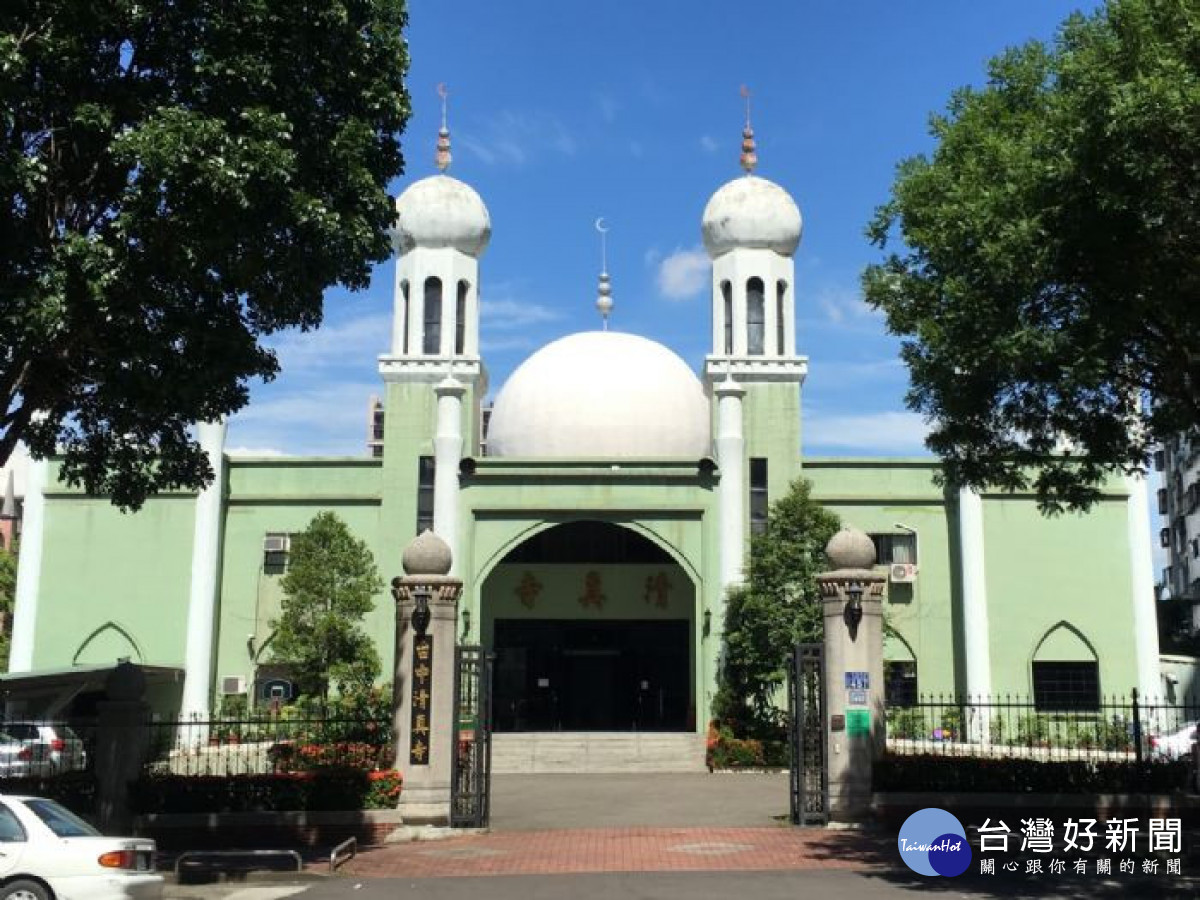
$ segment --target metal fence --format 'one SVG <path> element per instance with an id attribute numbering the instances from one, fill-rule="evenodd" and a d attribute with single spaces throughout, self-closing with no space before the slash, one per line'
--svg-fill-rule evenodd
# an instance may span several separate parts
<path id="1" fill-rule="evenodd" d="M 1129 697 L 1111 697 L 1071 709 L 1049 708 L 1031 698 L 1012 695 L 985 697 L 962 697 L 947 695 L 922 695 L 905 705 L 889 704 L 885 708 L 888 753 L 895 755 L 926 754 L 994 758 L 1018 758 L 1039 760 L 1146 761 L 1178 759 L 1190 754 L 1200 714 L 1200 697 L 1178 702 L 1139 699 L 1135 690 Z"/>
<path id="2" fill-rule="evenodd" d="M 395 764 L 391 718 L 357 718 L 283 714 L 239 718 L 183 719 L 150 722 L 147 773 L 195 776 L 257 774 L 310 771 L 314 769 L 344 768 L 366 770 L 389 769 Z"/>

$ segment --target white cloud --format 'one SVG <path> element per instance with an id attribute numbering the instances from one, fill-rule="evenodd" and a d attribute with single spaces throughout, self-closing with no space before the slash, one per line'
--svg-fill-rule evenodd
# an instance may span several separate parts
<path id="1" fill-rule="evenodd" d="M 269 343 L 276 351 L 283 374 L 290 375 L 300 372 L 366 361 L 370 363 L 380 354 L 389 351 L 391 336 L 392 314 L 375 312 L 333 324 L 326 324 L 314 331 L 304 332 L 293 330 L 274 337 Z"/>
<path id="2" fill-rule="evenodd" d="M 257 392 L 250 405 L 230 419 L 231 443 L 236 446 L 278 448 L 284 455 L 365 455 L 369 397 L 383 393 L 379 381 L 366 382 L 347 380 L 334 383 L 320 383 L 309 388 L 289 389 L 280 383 L 265 386 Z"/>
<path id="3" fill-rule="evenodd" d="M 710 280 L 710 270 L 708 256 L 701 247 L 688 249 L 678 249 L 661 260 L 658 267 L 657 280 L 659 291 L 667 298 L 673 300 L 688 299 L 702 292 Z"/>
<path id="4" fill-rule="evenodd" d="M 620 108 L 620 103 L 610 93 L 599 91 L 595 93 L 595 101 L 600 113 L 601 118 L 607 123 L 610 124 L 616 120 Z"/>
<path id="5" fill-rule="evenodd" d="M 497 113 L 461 130 L 455 141 L 486 165 L 500 165 L 521 166 L 538 157 L 546 149 L 562 155 L 573 156 L 579 148 L 574 137 L 561 120 L 554 116 L 540 111 L 521 112 L 506 110 Z"/>
<path id="6" fill-rule="evenodd" d="M 228 456 L 237 458 L 242 457 L 258 458 L 267 457 L 274 458 L 287 456 L 282 450 L 271 447 L 253 447 L 237 446 L 226 448 L 225 452 Z"/>
<path id="7" fill-rule="evenodd" d="M 700 137 L 699 142 L 701 148 L 708 153 L 715 153 L 719 148 L 719 143 L 711 136 L 706 134 Z"/>
<path id="8" fill-rule="evenodd" d="M 882 320 L 882 314 L 867 305 L 857 289 L 844 287 L 825 287 L 816 292 L 815 301 L 829 322 L 838 325 L 846 325 L 869 320 Z"/>
<path id="9" fill-rule="evenodd" d="M 505 331 L 525 328 L 533 325 L 546 324 L 560 320 L 563 316 L 562 312 L 543 305 L 508 299 L 493 300 L 481 299 L 481 330 L 485 332 L 490 331 Z"/>
<path id="10" fill-rule="evenodd" d="M 811 410 L 804 420 L 803 439 L 806 453 L 823 452 L 830 450 L 859 452 L 870 456 L 895 455 L 928 455 L 924 440 L 930 429 L 920 415 L 914 413 L 889 411 L 869 414 L 824 416 Z"/>

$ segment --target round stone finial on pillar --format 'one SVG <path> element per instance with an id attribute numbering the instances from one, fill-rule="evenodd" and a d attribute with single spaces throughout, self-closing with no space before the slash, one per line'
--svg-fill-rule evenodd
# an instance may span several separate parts
<path id="1" fill-rule="evenodd" d="M 860 530 L 846 525 L 832 537 L 826 545 L 825 552 L 831 566 L 834 570 L 855 569 L 861 570 L 870 569 L 876 562 L 876 548 L 870 537 Z"/>
<path id="2" fill-rule="evenodd" d="M 426 529 L 409 543 L 402 555 L 402 566 L 407 576 L 444 576 L 449 573 L 452 563 L 452 551 L 445 541 L 430 529 Z"/>

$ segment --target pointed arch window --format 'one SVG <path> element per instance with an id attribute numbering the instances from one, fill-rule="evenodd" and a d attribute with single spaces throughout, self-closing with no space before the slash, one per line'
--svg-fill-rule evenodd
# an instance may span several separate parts
<path id="1" fill-rule="evenodd" d="M 402 280 L 401 285 L 402 309 L 401 317 L 402 333 L 402 344 L 401 351 L 402 355 L 407 355 L 409 351 L 410 300 L 409 284 L 408 280 Z"/>
<path id="2" fill-rule="evenodd" d="M 731 283 L 726 280 L 721 282 L 721 290 L 723 301 L 724 339 L 724 353 L 731 356 L 733 352 L 733 304 Z"/>
<path id="3" fill-rule="evenodd" d="M 440 353 L 441 347 L 442 293 L 442 281 L 436 277 L 426 278 L 424 289 L 424 324 L 423 353 L 427 355 L 436 355 Z"/>
<path id="4" fill-rule="evenodd" d="M 747 350 L 750 355 L 763 355 L 765 339 L 765 291 L 764 284 L 761 278 L 754 277 L 747 281 Z"/>
<path id="5" fill-rule="evenodd" d="M 469 286 L 467 280 L 459 280 L 457 289 L 455 329 L 455 354 L 462 355 L 465 351 L 465 332 L 467 300 Z"/>
<path id="6" fill-rule="evenodd" d="M 785 305 L 787 286 L 786 281 L 780 279 L 777 283 L 776 310 L 776 334 L 777 354 L 781 356 L 785 355 Z"/>

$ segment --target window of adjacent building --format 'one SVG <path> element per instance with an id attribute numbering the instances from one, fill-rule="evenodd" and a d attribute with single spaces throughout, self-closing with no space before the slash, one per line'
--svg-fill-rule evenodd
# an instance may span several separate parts
<path id="1" fill-rule="evenodd" d="M 409 330 L 410 314 L 409 281 L 403 280 L 401 284 L 402 308 L 402 334 L 401 338 L 402 342 L 401 353 L 406 356 L 409 351 L 409 339 L 408 334 Z"/>
<path id="2" fill-rule="evenodd" d="M 905 661 L 884 661 L 885 703 L 890 706 L 912 707 L 918 703 L 917 663 L 914 659 Z"/>
<path id="3" fill-rule="evenodd" d="M 1157 497 L 1158 511 L 1160 515 L 1166 515 L 1168 511 L 1167 501 L 1168 499 L 1168 493 L 1166 488 L 1159 488 L 1157 491 Z"/>
<path id="4" fill-rule="evenodd" d="M 442 283 L 438 277 L 426 278 L 424 292 L 424 325 L 423 352 L 428 355 L 437 355 L 441 351 Z"/>
<path id="5" fill-rule="evenodd" d="M 1094 711 L 1099 709 L 1100 700 L 1098 670 L 1098 663 L 1094 661 L 1034 661 L 1032 665 L 1033 684 L 1035 708 L 1040 711 Z"/>
<path id="6" fill-rule="evenodd" d="M 914 564 L 918 563 L 916 535 L 911 533 L 873 533 L 869 535 L 875 545 L 877 557 L 876 563 L 882 565 L 898 563 L 907 563 Z"/>
<path id="7" fill-rule="evenodd" d="M 286 571 L 290 546 L 291 534 L 284 532 L 273 532 L 265 534 L 263 546 L 263 568 L 264 574 L 273 575 L 282 575 Z"/>
<path id="8" fill-rule="evenodd" d="M 762 279 L 756 277 L 750 279 L 747 283 L 747 352 L 752 355 L 762 355 L 764 351 L 765 335 L 765 289 Z"/>
<path id="9" fill-rule="evenodd" d="M 724 352 L 728 355 L 733 354 L 733 305 L 731 283 L 727 281 L 722 281 L 721 288 L 723 303 L 724 327 Z"/>
<path id="10" fill-rule="evenodd" d="M 777 353 L 781 356 L 785 354 L 785 301 L 787 285 L 785 281 L 781 280 L 777 282 L 776 313 L 776 333 Z"/>
<path id="11" fill-rule="evenodd" d="M 761 534 L 766 530 L 768 511 L 768 462 L 766 458 L 750 458 L 749 463 L 749 516 L 751 532 L 755 534 Z"/>
<path id="12" fill-rule="evenodd" d="M 432 529 L 434 520 L 434 498 L 435 466 L 433 457 L 423 456 L 418 459 L 417 523 L 416 528 L 418 535 L 427 529 Z"/>
<path id="13" fill-rule="evenodd" d="M 456 303 L 455 340 L 455 354 L 461 354 L 465 353 L 465 332 L 468 283 L 464 280 L 459 280 Z"/>

